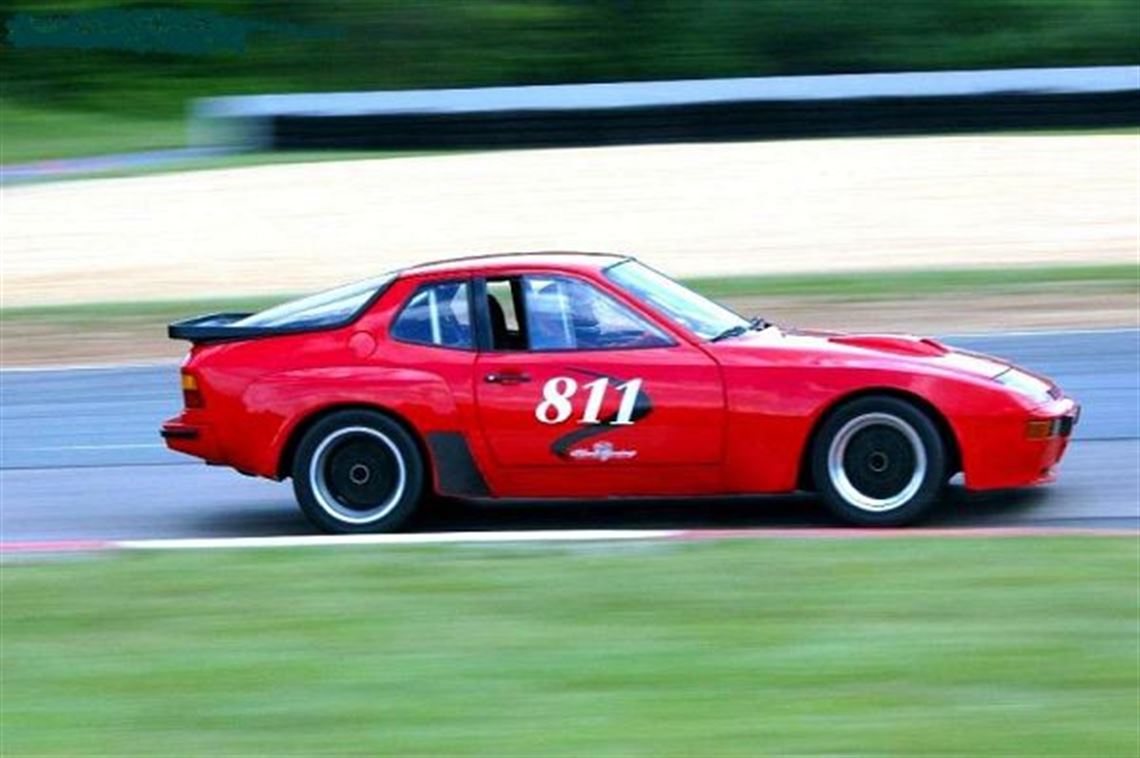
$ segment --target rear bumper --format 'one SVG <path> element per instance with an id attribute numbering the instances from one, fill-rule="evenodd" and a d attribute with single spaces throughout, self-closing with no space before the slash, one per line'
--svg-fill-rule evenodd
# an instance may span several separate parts
<path id="1" fill-rule="evenodd" d="M 1047 483 L 1055 480 L 1055 470 L 1067 449 L 1071 435 L 1080 418 L 1080 406 L 1070 398 L 1061 398 L 1038 407 L 1027 413 L 981 424 L 963 448 L 966 488 L 976 490 L 1021 487 Z M 1031 422 L 1046 422 L 1047 435 L 1032 439 L 1027 432 Z"/>
<path id="2" fill-rule="evenodd" d="M 184 415 L 164 422 L 160 430 L 160 434 L 169 449 L 203 459 L 211 463 L 222 463 L 221 450 L 216 437 L 209 424 L 187 420 Z"/>

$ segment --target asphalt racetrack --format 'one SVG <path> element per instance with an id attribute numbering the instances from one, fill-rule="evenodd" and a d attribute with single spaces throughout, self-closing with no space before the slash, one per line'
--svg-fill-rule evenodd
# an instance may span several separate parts
<path id="1" fill-rule="evenodd" d="M 131 539 L 289 535 L 315 532 L 294 505 L 291 484 L 257 480 L 166 451 L 158 437 L 159 423 L 177 412 L 181 403 L 176 365 L 150 367 L 3 371 L 0 384 L 0 541 Z M 963 527 L 1048 527 L 1140 529 L 1140 330 L 1129 330 L 946 337 L 951 344 L 998 355 L 1053 378 L 1083 405 L 1083 415 L 1055 485 L 1023 490 L 972 495 L 955 486 L 927 525 Z M 835 527 L 835 523 L 813 497 L 800 495 L 712 500 L 454 505 L 429 507 L 410 528 L 425 531 L 625 528 L 680 528 Z"/>

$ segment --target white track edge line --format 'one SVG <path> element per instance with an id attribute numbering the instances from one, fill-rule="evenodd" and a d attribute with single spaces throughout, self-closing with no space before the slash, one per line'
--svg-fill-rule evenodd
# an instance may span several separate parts
<path id="1" fill-rule="evenodd" d="M 313 546 L 454 544 L 605 541 L 659 539 L 679 536 L 683 531 L 668 529 L 621 529 L 613 530 L 599 529 L 595 530 L 554 530 L 463 532 L 341 535 L 309 535 L 262 537 L 205 538 L 133 540 L 118 540 L 111 543 L 112 547 L 127 550 L 160 550 L 305 547 Z"/>

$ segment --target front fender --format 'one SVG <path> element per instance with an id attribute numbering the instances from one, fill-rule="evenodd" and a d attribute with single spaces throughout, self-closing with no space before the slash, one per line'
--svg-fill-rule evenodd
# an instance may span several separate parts
<path id="1" fill-rule="evenodd" d="M 975 462 L 970 443 L 974 434 L 985 427 L 987 419 L 1023 412 L 1021 406 L 1006 395 L 999 386 L 983 378 L 962 377 L 935 372 L 919 372 L 872 367 L 818 366 L 772 366 L 728 369 L 726 378 L 730 413 L 727 475 L 731 492 L 779 492 L 795 490 L 801 479 L 801 469 L 816 429 L 831 410 L 856 397 L 877 393 L 913 398 L 938 414 L 960 449 L 967 474 Z"/>

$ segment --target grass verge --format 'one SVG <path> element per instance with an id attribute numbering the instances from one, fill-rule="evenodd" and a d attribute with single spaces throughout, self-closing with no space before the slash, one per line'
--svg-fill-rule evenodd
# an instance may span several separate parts
<path id="1" fill-rule="evenodd" d="M 28 179 L 27 183 L 71 181 L 132 177 L 169 173 L 181 173 L 272 165 L 374 159 L 406 158 L 450 154 L 456 155 L 466 151 L 375 151 L 326 150 L 318 151 L 245 152 L 225 153 L 207 156 L 157 160 L 152 163 L 125 163 L 120 167 L 111 167 Z"/>
<path id="2" fill-rule="evenodd" d="M 854 272 L 845 273 L 726 277 L 695 279 L 686 282 L 693 288 L 711 297 L 790 296 L 813 296 L 849 299 L 903 299 L 961 291 L 1020 289 L 1050 285 L 1090 286 L 1121 291 L 1140 291 L 1140 266 L 1132 264 L 1111 265 L 1019 267 L 967 269 L 946 269 Z"/>
<path id="3" fill-rule="evenodd" d="M 3 754 L 463 754 L 590 755 L 919 754 L 1135 755 L 1138 748 L 1138 553 L 1134 538 L 1047 538 L 740 541 L 565 549 L 365 549 L 121 555 L 78 562 L 3 567 Z"/>
<path id="4" fill-rule="evenodd" d="M 92 111 L 55 109 L 30 106 L 7 98 L 0 100 L 0 164 L 16 164 L 34 161 L 181 147 L 186 144 L 186 121 L 182 114 L 152 118 Z"/>
<path id="5" fill-rule="evenodd" d="M 182 114 L 150 118 L 99 111 L 71 110 L 34 107 L 5 98 L 0 100 L 0 166 L 186 147 L 187 141 L 187 120 Z M 288 163 L 434 155 L 460 151 L 325 150 L 236 153 L 130 165 L 42 178 L 46 181 L 123 177 L 162 173 L 206 170 Z"/>
<path id="6" fill-rule="evenodd" d="M 690 279 L 685 283 L 712 298 L 781 297 L 814 297 L 853 300 L 903 300 L 963 291 L 1020 291 L 1043 286 L 1072 286 L 1087 291 L 1140 292 L 1140 267 L 1129 264 L 1072 266 L 890 271 L 831 274 L 765 275 Z M 50 323 L 74 323 L 88 329 L 97 328 L 100 323 L 119 320 L 166 321 L 214 311 L 256 311 L 295 296 L 283 294 L 278 296 L 237 297 L 181 300 L 96 303 L 0 308 L 0 321 L 16 322 L 29 320 Z"/>

